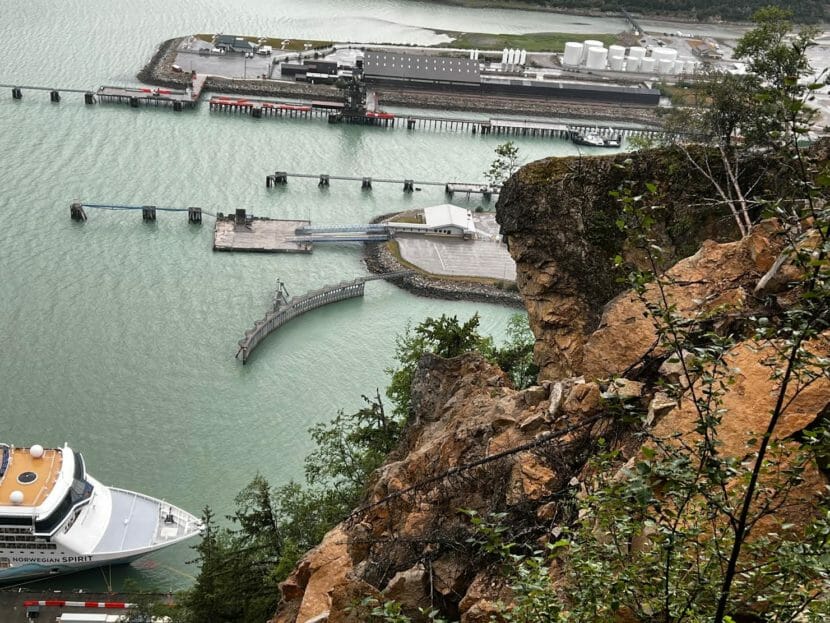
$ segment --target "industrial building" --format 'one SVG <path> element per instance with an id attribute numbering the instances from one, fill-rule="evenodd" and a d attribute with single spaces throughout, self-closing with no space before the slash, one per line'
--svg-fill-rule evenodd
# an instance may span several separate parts
<path id="1" fill-rule="evenodd" d="M 242 37 L 233 35 L 217 35 L 214 39 L 213 44 L 215 48 L 229 52 L 233 52 L 246 54 L 256 52 L 257 45 Z"/>
<path id="2" fill-rule="evenodd" d="M 429 55 L 413 55 L 371 51 L 366 51 L 364 58 L 364 78 L 369 82 L 388 81 L 412 83 L 478 85 L 480 81 L 479 61 L 466 58 L 458 58 Z"/>

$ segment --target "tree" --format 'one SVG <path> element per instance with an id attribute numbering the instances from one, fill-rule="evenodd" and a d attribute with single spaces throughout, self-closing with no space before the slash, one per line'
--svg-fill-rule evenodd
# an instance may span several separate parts
<path id="1" fill-rule="evenodd" d="M 429 352 L 447 358 L 454 357 L 466 352 L 477 351 L 487 354 L 492 354 L 492 338 L 480 336 L 478 330 L 480 319 L 477 313 L 461 324 L 456 316 L 449 317 L 444 315 L 437 319 L 430 317 L 426 319 L 413 330 L 407 326 L 404 333 L 396 338 L 396 360 L 399 367 L 386 369 L 391 375 L 390 384 L 386 392 L 393 404 L 395 416 L 405 421 L 409 415 L 412 381 L 419 362 L 424 355 Z"/>
<path id="2" fill-rule="evenodd" d="M 508 342 L 494 351 L 494 359 L 501 369 L 510 376 L 514 386 L 518 389 L 523 389 L 535 383 L 540 368 L 533 362 L 533 353 L 536 340 L 529 326 L 528 316 L 524 314 L 514 314 L 508 323 L 507 334 Z"/>
<path id="3" fill-rule="evenodd" d="M 769 170 L 762 164 L 759 149 L 770 155 L 769 163 L 783 163 L 797 141 L 807 130 L 814 113 L 806 104 L 811 88 L 802 81 L 812 71 L 806 53 L 817 31 L 807 28 L 793 36 L 789 12 L 776 8 L 766 8 L 757 12 L 754 18 L 757 26 L 742 37 L 735 49 L 735 57 L 747 61 L 748 74 L 734 75 L 710 69 L 695 89 L 697 106 L 675 108 L 666 118 L 665 129 L 691 164 L 712 186 L 716 196 L 711 200 L 728 208 L 742 237 L 749 233 L 753 216 L 760 213 L 760 202 L 751 196 Z"/>
<path id="4" fill-rule="evenodd" d="M 495 150 L 497 157 L 491 164 L 489 169 L 483 173 L 485 177 L 491 186 L 500 186 L 516 171 L 519 165 L 518 152 L 520 151 L 514 142 L 510 141 L 496 147 Z"/>

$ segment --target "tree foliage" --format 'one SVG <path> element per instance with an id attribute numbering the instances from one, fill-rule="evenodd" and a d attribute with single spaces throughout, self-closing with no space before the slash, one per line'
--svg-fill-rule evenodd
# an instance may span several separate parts
<path id="1" fill-rule="evenodd" d="M 519 163 L 519 149 L 512 140 L 495 147 L 495 152 L 497 157 L 491 164 L 488 170 L 483 173 L 490 185 L 498 186 L 504 183 L 518 169 Z"/>
<path id="2" fill-rule="evenodd" d="M 340 411 L 332 421 L 312 426 L 309 431 L 316 446 L 305 460 L 305 484 L 293 482 L 274 488 L 259 474 L 237 495 L 229 526 L 219 527 L 210 508 L 205 509 L 203 515 L 204 531 L 202 540 L 196 548 L 200 570 L 195 585 L 185 596 L 182 619 L 190 623 L 213 621 L 224 623 L 260 623 L 268 619 L 276 609 L 279 592 L 277 584 L 288 576 L 304 553 L 319 543 L 328 531 L 350 514 L 363 501 L 370 477 L 397 445 L 407 419 L 413 374 L 421 358 L 428 352 L 448 359 L 477 349 L 493 360 L 501 361 L 518 382 L 528 383 L 536 378 L 531 358 L 533 342 L 525 316 L 516 315 L 508 328 L 508 343 L 501 349 L 494 348 L 492 339 L 478 334 L 479 318 L 477 314 L 462 322 L 455 316 L 427 318 L 413 329 L 409 328 L 397 339 L 396 367 L 389 370 L 393 378 L 387 391 L 395 407 L 393 413 L 388 413 L 378 391 L 373 399 L 363 395 L 363 407 L 350 414 Z"/>
<path id="3" fill-rule="evenodd" d="M 758 10 L 755 16 L 756 27 L 745 34 L 735 47 L 735 57 L 747 62 L 748 74 L 734 75 L 711 69 L 692 87 L 695 105 L 674 108 L 666 117 L 665 128 L 694 168 L 711 184 L 714 194 L 710 201 L 728 208 L 742 235 L 747 236 L 753 220 L 761 214 L 762 201 L 753 196 L 762 179 L 768 172 L 766 167 L 756 168 L 752 175 L 746 161 L 757 161 L 760 153 L 768 153 L 770 164 L 786 168 L 788 156 L 807 132 L 816 112 L 809 106 L 813 86 L 804 80 L 813 72 L 806 53 L 818 31 L 808 27 L 794 34 L 789 12 L 775 7 Z M 693 142 L 704 148 L 690 148 Z"/>

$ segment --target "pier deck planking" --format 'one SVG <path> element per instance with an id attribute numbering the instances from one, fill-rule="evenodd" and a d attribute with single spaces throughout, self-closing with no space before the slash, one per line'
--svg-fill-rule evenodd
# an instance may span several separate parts
<path id="1" fill-rule="evenodd" d="M 296 229 L 302 227 L 310 225 L 310 221 L 304 220 L 285 220 L 254 217 L 244 224 L 238 224 L 233 216 L 227 216 L 221 218 L 217 217 L 214 232 L 214 241 L 213 250 L 218 251 L 237 251 L 271 253 L 311 253 L 311 245 L 307 243 L 294 241 Z"/>

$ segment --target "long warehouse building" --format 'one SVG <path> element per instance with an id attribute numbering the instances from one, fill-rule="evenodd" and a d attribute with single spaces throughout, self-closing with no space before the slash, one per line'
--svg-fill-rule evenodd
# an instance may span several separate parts
<path id="1" fill-rule="evenodd" d="M 576 81 L 553 80 L 509 79 L 491 75 L 482 76 L 479 61 L 463 58 L 367 51 L 364 57 L 364 79 L 371 84 L 436 90 L 536 98 L 545 97 L 560 99 L 649 106 L 657 106 L 660 98 L 659 90 L 647 88 Z"/>

